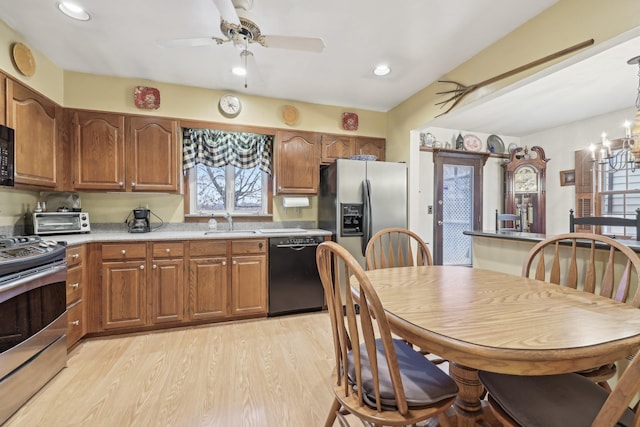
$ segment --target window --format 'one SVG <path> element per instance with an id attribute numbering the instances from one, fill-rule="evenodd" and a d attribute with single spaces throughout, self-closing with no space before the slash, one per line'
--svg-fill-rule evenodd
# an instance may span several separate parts
<path id="1" fill-rule="evenodd" d="M 603 216 L 611 216 L 635 219 L 636 213 L 636 209 L 640 208 L 640 170 L 633 171 L 629 169 L 624 169 L 616 171 L 610 168 L 608 164 L 605 164 L 597 179 L 598 184 L 596 197 L 600 207 L 600 214 Z M 631 228 L 619 227 L 603 226 L 602 233 L 621 236 L 635 234 L 635 230 Z"/>
<path id="2" fill-rule="evenodd" d="M 183 169 L 188 172 L 189 214 L 209 215 L 226 212 L 238 215 L 265 215 L 269 213 L 271 157 L 274 136 L 240 132 L 230 132 L 206 129 L 183 129 Z"/>
<path id="3" fill-rule="evenodd" d="M 268 183 L 269 175 L 262 171 L 257 167 L 249 169 L 243 169 L 230 165 L 219 167 L 207 166 L 199 163 L 195 169 L 191 170 L 189 177 L 190 206 L 189 213 L 207 214 L 227 212 L 238 214 L 247 214 L 262 215 L 268 213 Z"/>

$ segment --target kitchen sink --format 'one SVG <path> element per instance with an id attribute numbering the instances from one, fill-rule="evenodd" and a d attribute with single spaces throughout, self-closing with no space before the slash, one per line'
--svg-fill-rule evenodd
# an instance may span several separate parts
<path id="1" fill-rule="evenodd" d="M 254 235 L 258 232 L 255 230 L 236 230 L 232 231 L 228 230 L 209 230 L 205 232 L 205 235 L 213 234 L 214 235 L 221 235 L 233 237 L 249 235 Z"/>

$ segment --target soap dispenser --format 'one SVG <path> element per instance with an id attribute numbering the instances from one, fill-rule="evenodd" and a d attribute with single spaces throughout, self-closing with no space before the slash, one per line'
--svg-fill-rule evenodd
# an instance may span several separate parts
<path id="1" fill-rule="evenodd" d="M 212 215 L 208 222 L 208 226 L 209 230 L 217 230 L 217 223 L 216 219 Z"/>

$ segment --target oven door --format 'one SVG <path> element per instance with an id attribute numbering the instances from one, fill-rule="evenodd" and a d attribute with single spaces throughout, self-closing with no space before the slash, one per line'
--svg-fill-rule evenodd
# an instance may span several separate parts
<path id="1" fill-rule="evenodd" d="M 40 235 L 49 234 L 82 232 L 82 222 L 79 213 L 73 213 L 35 213 L 33 221 L 34 225 L 34 233 Z"/>

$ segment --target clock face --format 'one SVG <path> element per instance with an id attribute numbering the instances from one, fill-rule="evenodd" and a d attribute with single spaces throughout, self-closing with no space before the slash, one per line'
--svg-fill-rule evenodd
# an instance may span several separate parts
<path id="1" fill-rule="evenodd" d="M 241 110 L 241 104 L 240 99 L 234 95 L 230 95 L 226 94 L 228 95 L 223 95 L 220 99 L 219 104 L 219 108 L 222 113 L 226 116 L 230 117 L 234 117 L 238 115 Z"/>
<path id="2" fill-rule="evenodd" d="M 523 166 L 515 172 L 514 187 L 515 193 L 523 193 L 538 192 L 538 175 L 537 171 L 533 168 L 528 166 Z"/>

